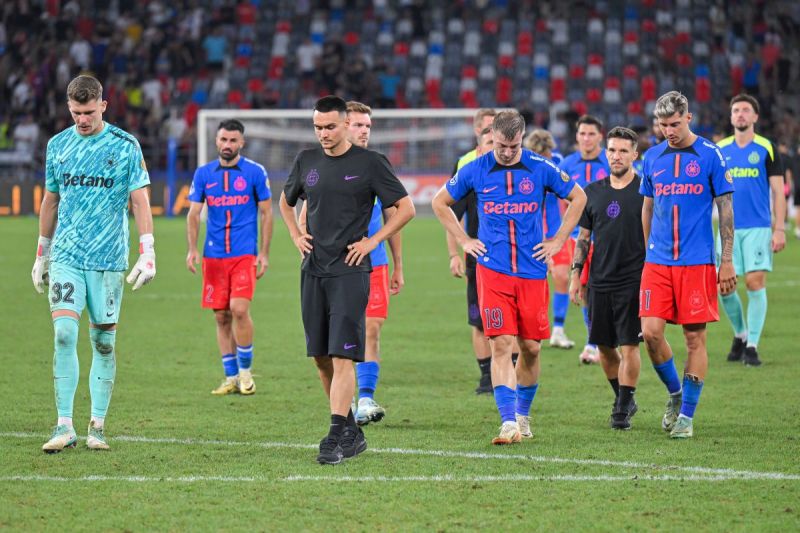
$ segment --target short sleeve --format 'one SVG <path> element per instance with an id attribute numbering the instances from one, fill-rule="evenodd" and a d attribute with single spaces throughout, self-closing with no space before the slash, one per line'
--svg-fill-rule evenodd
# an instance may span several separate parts
<path id="1" fill-rule="evenodd" d="M 189 201 L 193 202 L 202 203 L 205 201 L 205 176 L 201 167 L 195 171 L 188 196 Z"/>
<path id="2" fill-rule="evenodd" d="M 546 188 L 553 192 L 558 197 L 563 199 L 569 196 L 576 184 L 572 180 L 568 174 L 552 164 L 545 163 L 540 166 L 541 170 L 544 174 L 543 178 L 543 182 Z"/>
<path id="3" fill-rule="evenodd" d="M 719 148 L 715 146 L 709 150 L 711 152 L 708 157 L 710 166 L 710 174 L 709 179 L 714 193 L 714 197 L 717 197 L 734 192 L 733 178 L 731 174 L 727 169 L 723 157 Z"/>
<path id="4" fill-rule="evenodd" d="M 651 165 L 649 164 L 650 160 L 646 157 L 647 153 L 643 160 L 641 181 L 640 184 L 639 192 L 642 196 L 653 198 L 653 189 L 651 177 L 651 173 L 650 169 Z"/>
<path id="5" fill-rule="evenodd" d="M 474 171 L 478 166 L 478 159 L 463 166 L 457 171 L 455 175 L 450 178 L 445 185 L 446 189 L 454 200 L 458 201 L 467 196 L 470 191 L 474 190 Z"/>
<path id="6" fill-rule="evenodd" d="M 300 163 L 302 152 L 299 152 L 294 161 L 283 190 L 286 201 L 289 206 L 294 207 L 301 196 L 303 192 L 303 188 L 300 173 L 301 172 Z"/>
<path id="7" fill-rule="evenodd" d="M 767 157 L 765 162 L 767 177 L 774 176 L 779 176 L 783 177 L 785 172 L 785 166 L 781 154 L 773 152 L 774 156 L 770 156 L 767 152 Z"/>
<path id="8" fill-rule="evenodd" d="M 146 165 L 139 143 L 135 140 L 130 157 L 128 171 L 128 192 L 134 191 L 150 184 L 149 174 Z"/>
<path id="9" fill-rule="evenodd" d="M 265 168 L 259 164 L 255 164 L 253 168 L 253 174 L 255 194 L 256 199 L 258 202 L 268 200 L 271 198 L 271 190 L 270 188 L 268 174 Z"/>
<path id="10" fill-rule="evenodd" d="M 384 207 L 388 207 L 392 206 L 400 200 L 408 195 L 407 191 L 395 174 L 394 170 L 387 158 L 383 155 L 376 152 L 371 153 L 373 163 L 372 165 L 373 171 L 371 175 L 371 181 L 373 189 L 376 195 L 380 200 Z"/>
<path id="11" fill-rule="evenodd" d="M 59 192 L 59 186 L 55 168 L 56 164 L 56 157 L 55 150 L 52 145 L 52 141 L 47 144 L 46 154 L 45 175 L 46 176 L 45 183 L 46 190 L 50 192 L 57 193 Z"/>

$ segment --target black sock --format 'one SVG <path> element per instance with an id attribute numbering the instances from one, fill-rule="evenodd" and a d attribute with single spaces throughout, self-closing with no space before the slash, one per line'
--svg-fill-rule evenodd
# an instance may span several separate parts
<path id="1" fill-rule="evenodd" d="M 512 352 L 511 356 L 512 358 L 512 363 L 515 367 L 520 353 Z"/>
<path id="2" fill-rule="evenodd" d="M 355 427 L 356 423 L 352 409 L 351 408 L 348 412 L 347 419 L 347 425 L 351 427 Z"/>
<path id="3" fill-rule="evenodd" d="M 619 398 L 620 388 L 618 377 L 613 379 L 608 379 L 609 382 L 615 394 L 615 397 Z"/>
<path id="4" fill-rule="evenodd" d="M 487 356 L 489 357 L 476 359 L 482 375 L 487 375 L 491 373 L 491 356 Z"/>
<path id="5" fill-rule="evenodd" d="M 623 385 L 619 387 L 618 407 L 620 411 L 628 412 L 633 402 L 634 394 L 637 388 Z"/>
<path id="6" fill-rule="evenodd" d="M 337 440 L 338 440 L 341 435 L 347 424 L 347 417 L 339 415 L 333 414 L 331 416 L 331 423 L 328 436 Z"/>

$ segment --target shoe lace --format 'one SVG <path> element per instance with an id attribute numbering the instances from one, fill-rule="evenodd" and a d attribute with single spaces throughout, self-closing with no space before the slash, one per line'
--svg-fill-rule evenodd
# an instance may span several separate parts
<path id="1" fill-rule="evenodd" d="M 322 440 L 320 444 L 320 449 L 319 447 L 321 453 L 329 453 L 334 451 L 338 444 L 339 444 L 337 440 L 329 436 L 328 436 Z"/>

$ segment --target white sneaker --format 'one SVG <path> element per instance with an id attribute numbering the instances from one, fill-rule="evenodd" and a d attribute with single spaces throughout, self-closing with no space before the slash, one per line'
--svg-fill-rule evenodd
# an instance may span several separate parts
<path id="1" fill-rule="evenodd" d="M 600 361 L 600 357 L 598 348 L 594 346 L 586 344 L 582 352 L 579 356 L 579 361 L 584 364 L 598 364 Z"/>
<path id="2" fill-rule="evenodd" d="M 109 446 L 105 436 L 103 427 L 97 427 L 93 421 L 90 421 L 86 442 L 87 448 L 95 450 L 108 450 Z"/>
<path id="3" fill-rule="evenodd" d="M 51 437 L 42 447 L 43 452 L 51 454 L 59 452 L 66 448 L 73 448 L 76 446 L 77 438 L 74 428 L 66 425 L 58 425 L 54 427 Z"/>
<path id="4" fill-rule="evenodd" d="M 517 422 L 504 422 L 501 427 L 499 435 L 492 440 L 492 445 L 506 445 L 520 442 L 522 438 Z"/>
<path id="5" fill-rule="evenodd" d="M 372 422 L 379 422 L 385 415 L 385 409 L 380 406 L 374 399 L 365 397 L 359 399 L 358 404 L 357 412 L 355 415 L 357 424 L 360 426 L 366 425 Z"/>
<path id="6" fill-rule="evenodd" d="M 564 349 L 570 349 L 575 346 L 575 342 L 569 339 L 566 335 L 563 329 L 559 327 L 555 327 L 550 338 L 549 343 L 550 347 Z"/>
<path id="7" fill-rule="evenodd" d="M 520 434 L 522 438 L 530 438 L 533 436 L 532 432 L 530 428 L 530 416 L 526 416 L 517 414 L 516 419 Z"/>

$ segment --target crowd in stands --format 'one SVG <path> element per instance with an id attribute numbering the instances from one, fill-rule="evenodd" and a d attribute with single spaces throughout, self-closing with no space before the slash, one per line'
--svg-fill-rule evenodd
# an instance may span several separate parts
<path id="1" fill-rule="evenodd" d="M 437 2 L 411 0 L 5 0 L 0 9 L 0 152 L 15 153 L 41 167 L 46 139 L 71 123 L 65 104 L 66 85 L 78 72 L 92 72 L 104 83 L 108 120 L 137 135 L 151 167 L 164 167 L 166 138 L 176 138 L 186 150 L 193 148 L 197 113 L 200 108 L 309 108 L 321 94 L 333 93 L 380 107 L 451 107 L 514 106 L 527 111 L 537 125 L 549 128 L 568 152 L 573 118 L 588 111 L 609 123 L 647 127 L 653 102 L 663 92 L 676 88 L 687 94 L 695 112 L 694 130 L 705 135 L 729 131 L 727 101 L 740 90 L 758 96 L 763 111 L 758 130 L 787 144 L 793 153 L 800 136 L 798 85 L 800 77 L 800 3 L 790 0 L 731 2 L 723 0 L 552 1 L 468 0 Z"/>

